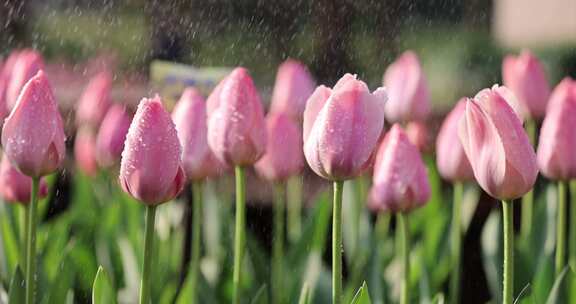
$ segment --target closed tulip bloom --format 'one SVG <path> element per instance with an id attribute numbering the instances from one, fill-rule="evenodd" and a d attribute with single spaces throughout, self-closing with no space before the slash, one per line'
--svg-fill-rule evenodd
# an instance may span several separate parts
<path id="1" fill-rule="evenodd" d="M 428 201 L 431 192 L 426 170 L 425 165 L 416 146 L 412 144 L 405 133 L 398 124 L 395 124 L 386 135 L 377 152 L 373 176 L 373 185 L 369 193 L 369 206 L 373 209 L 381 211 L 400 212 L 406 212 L 423 205 Z"/>
<path id="2" fill-rule="evenodd" d="M 50 85 L 43 72 L 39 71 L 23 88 L 15 107 L 9 117 L 5 120 L 2 132 L 2 144 L 6 155 L 17 169 L 27 176 L 38 177 L 52 173 L 60 167 L 65 157 L 65 135 L 62 120 Z"/>
<path id="3" fill-rule="evenodd" d="M 106 114 L 111 104 L 112 75 L 109 72 L 105 71 L 99 73 L 92 78 L 79 100 L 76 111 L 76 121 L 78 125 L 90 125 L 97 128 Z"/>
<path id="4" fill-rule="evenodd" d="M 522 196 L 532 189 L 538 173 L 535 153 L 523 128 L 519 118 L 511 107 L 495 88 L 482 90 L 472 99 L 468 99 L 464 115 L 459 127 L 459 137 L 472 167 L 476 181 L 490 195 L 501 200 L 511 200 Z"/>
<path id="5" fill-rule="evenodd" d="M 393 63 L 386 70 L 384 77 L 384 84 L 388 91 L 389 101 L 386 106 L 386 117 L 389 122 L 425 121 L 431 111 L 430 102 L 430 96 L 425 76 L 417 56 L 413 51 L 406 51 Z"/>
<path id="6" fill-rule="evenodd" d="M 272 95 L 270 112 L 276 113 L 281 112 L 285 113 L 297 121 L 301 121 L 308 97 L 311 95 L 315 88 L 315 82 L 305 65 L 295 60 L 289 59 L 279 66 Z"/>
<path id="7" fill-rule="evenodd" d="M 83 127 L 78 130 L 75 141 L 74 146 L 74 154 L 76 163 L 78 167 L 84 173 L 89 176 L 95 176 L 98 170 L 98 165 L 96 159 L 96 138 L 91 128 Z"/>
<path id="8" fill-rule="evenodd" d="M 103 167 L 110 167 L 117 163 L 120 159 L 124 146 L 125 139 L 132 119 L 131 115 L 127 111 L 125 107 L 118 104 L 116 104 L 111 106 L 103 119 L 96 138 L 96 159 L 99 165 Z"/>
<path id="9" fill-rule="evenodd" d="M 371 94 L 365 82 L 356 79 L 356 75 L 346 74 L 340 79 L 332 90 L 323 86 L 318 87 L 309 99 L 304 115 L 304 152 L 306 160 L 313 171 L 321 177 L 331 180 L 346 180 L 358 176 L 370 165 L 370 158 L 382 132 L 384 121 L 384 105 L 387 99 L 385 88 L 379 88 Z"/>
<path id="10" fill-rule="evenodd" d="M 507 87 L 515 94 L 519 102 L 524 106 L 525 115 L 529 116 L 535 119 L 539 119 L 544 117 L 550 93 L 550 89 L 544 68 L 538 59 L 529 51 L 525 50 L 517 57 L 512 55 L 506 56 L 503 62 L 502 68 L 503 84 Z"/>
<path id="11" fill-rule="evenodd" d="M 131 124 L 127 135 L 122 154 L 120 173 L 120 182 L 124 191 L 145 204 L 150 205 L 157 205 L 168 201 L 176 197 L 182 190 L 186 179 L 181 162 L 181 149 L 176 130 L 168 112 L 164 109 L 160 97 L 157 96 L 151 99 L 145 98 L 140 101 L 137 111 Z"/>
<path id="12" fill-rule="evenodd" d="M 29 204 L 30 200 L 30 195 L 32 180 L 32 178 L 21 173 L 15 168 L 11 164 L 7 157 L 2 157 L 2 161 L 0 163 L 0 194 L 5 201 L 10 202 L 18 202 L 24 204 Z M 44 179 L 42 178 L 40 183 L 39 194 L 40 198 L 45 197 L 48 193 L 48 188 Z"/>
<path id="13" fill-rule="evenodd" d="M 21 91 L 25 84 L 42 69 L 44 68 L 44 63 L 41 54 L 34 50 L 25 50 L 19 51 L 11 69 L 10 78 L 6 93 L 7 103 L 7 107 L 10 111 L 14 107 Z"/>
<path id="14" fill-rule="evenodd" d="M 474 174 L 472 168 L 463 148 L 459 138 L 458 132 L 460 121 L 464 114 L 466 106 L 466 98 L 462 98 L 457 103 L 451 112 L 446 117 L 439 131 L 436 143 L 436 160 L 439 173 L 445 179 L 454 182 L 468 181 L 474 179 Z"/>
<path id="15" fill-rule="evenodd" d="M 551 96 L 546 117 L 543 122 L 541 130 L 537 153 L 537 157 L 540 170 L 547 177 L 554 180 L 568 180 L 576 178 L 576 133 L 574 129 L 576 125 L 576 81 L 566 77 L 554 90 Z"/>
<path id="16" fill-rule="evenodd" d="M 207 100 L 208 114 L 208 144 L 217 158 L 226 165 L 233 166 L 242 166 L 254 164 L 264 153 L 266 145 L 266 133 L 263 110 L 259 95 L 247 70 L 243 68 L 236 68 L 224 79 L 217 86 Z"/>
<path id="17" fill-rule="evenodd" d="M 255 168 L 258 174 L 268 180 L 273 181 L 284 181 L 291 176 L 298 174 L 301 170 L 303 166 L 302 143 L 302 134 L 300 129 L 294 120 L 284 113 L 270 113 L 266 119 L 267 137 L 267 145 L 266 152 L 262 158 L 256 163 Z"/>
<path id="18" fill-rule="evenodd" d="M 428 130 L 426 124 L 420 121 L 410 121 L 406 126 L 406 134 L 412 143 L 417 147 L 419 151 L 424 152 L 428 149 Z"/>

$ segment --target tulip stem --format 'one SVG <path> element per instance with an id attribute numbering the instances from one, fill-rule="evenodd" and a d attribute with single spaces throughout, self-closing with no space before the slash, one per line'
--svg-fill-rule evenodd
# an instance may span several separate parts
<path id="1" fill-rule="evenodd" d="M 274 228 L 272 268 L 272 303 L 278 304 L 279 303 L 283 303 L 283 262 L 284 240 L 284 219 L 285 215 L 284 211 L 285 183 L 277 183 L 274 188 Z"/>
<path id="2" fill-rule="evenodd" d="M 555 272 L 556 276 L 560 275 L 560 274 L 565 266 L 566 236 L 566 183 L 563 181 L 558 181 L 558 199 L 557 218 L 556 245 L 555 268 Z"/>
<path id="3" fill-rule="evenodd" d="M 27 235 L 26 258 L 26 297 L 25 295 L 26 304 L 30 304 L 34 303 L 35 293 L 35 281 L 36 277 L 35 268 L 36 242 L 36 217 L 38 200 L 38 196 L 40 177 L 33 177 L 32 180 L 30 203 L 27 222 Z"/>
<path id="4" fill-rule="evenodd" d="M 301 234 L 302 200 L 302 183 L 301 176 L 296 175 L 289 178 L 287 182 L 287 194 L 288 204 L 287 203 L 288 210 L 287 219 L 288 223 L 287 230 L 288 237 L 291 243 L 295 243 L 296 241 L 300 239 Z"/>
<path id="5" fill-rule="evenodd" d="M 532 189 L 522 197 L 521 211 L 521 235 L 526 245 L 530 245 L 531 239 L 532 226 L 534 202 L 534 196 L 533 189 Z M 526 122 L 526 132 L 533 147 L 536 143 L 536 122 L 532 119 L 528 118 Z"/>
<path id="6" fill-rule="evenodd" d="M 245 173 L 243 167 L 239 166 L 235 166 L 236 190 L 236 205 L 235 228 L 235 240 L 233 278 L 233 304 L 240 304 L 241 294 L 241 269 L 244 251 L 245 235 Z"/>
<path id="7" fill-rule="evenodd" d="M 342 303 L 342 250 L 343 252 L 342 243 L 342 198 L 344 181 L 334 181 L 333 186 L 333 213 L 332 236 L 332 285 L 333 289 L 332 292 L 333 304 L 338 304 Z"/>
<path id="8" fill-rule="evenodd" d="M 191 260 L 190 264 L 191 268 L 191 303 L 197 303 L 197 289 L 200 267 L 201 232 L 202 210 L 203 199 L 202 196 L 203 185 L 202 181 L 192 182 L 193 194 L 193 203 L 192 210 L 193 208 L 192 223 L 192 237 Z"/>
<path id="9" fill-rule="evenodd" d="M 408 304 L 410 299 L 409 295 L 410 261 L 410 240 L 408 218 L 407 214 L 400 212 L 397 217 L 398 221 L 398 226 L 400 230 L 400 253 L 402 257 L 403 267 L 403 278 L 401 290 L 400 300 L 400 304 Z"/>
<path id="10" fill-rule="evenodd" d="M 450 303 L 455 304 L 459 303 L 460 293 L 460 279 L 461 265 L 460 261 L 461 255 L 462 231 L 461 227 L 461 207 L 463 195 L 463 184 L 459 182 L 456 182 L 453 187 L 452 224 L 451 238 L 452 272 L 450 290 L 450 297 L 451 299 Z"/>
<path id="11" fill-rule="evenodd" d="M 569 247 L 569 262 L 572 267 L 576 267 L 576 180 L 570 181 L 570 194 L 571 198 L 570 203 L 571 201 L 570 211 L 571 215 L 570 216 L 570 224 Z"/>
<path id="12" fill-rule="evenodd" d="M 145 234 L 144 245 L 144 258 L 142 266 L 142 273 L 140 293 L 140 304 L 150 304 L 150 280 L 151 268 L 152 256 L 154 248 L 154 232 L 156 209 L 155 205 L 146 206 Z"/>
<path id="13" fill-rule="evenodd" d="M 504 247 L 503 276 L 503 299 L 502 297 L 503 304 L 513 304 L 514 270 L 514 242 L 513 219 L 513 206 L 511 200 L 502 200 L 503 214 L 503 225 Z"/>

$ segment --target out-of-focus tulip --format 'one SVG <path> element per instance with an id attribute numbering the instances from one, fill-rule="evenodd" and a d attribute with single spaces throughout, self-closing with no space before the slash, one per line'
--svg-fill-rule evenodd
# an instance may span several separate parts
<path id="1" fill-rule="evenodd" d="M 203 97 L 195 88 L 190 87 L 185 89 L 174 109 L 172 115 L 183 151 L 182 156 L 182 161 L 185 172 L 188 178 L 193 181 L 202 180 L 215 174 L 219 169 L 219 163 L 208 145 L 207 134 L 207 124 L 206 103 Z"/>
<path id="2" fill-rule="evenodd" d="M 270 112 L 275 113 L 282 112 L 287 114 L 297 121 L 301 121 L 308 97 L 311 95 L 315 87 L 315 82 L 305 65 L 295 60 L 290 59 L 282 63 L 278 69 L 272 96 Z"/>
<path id="3" fill-rule="evenodd" d="M 364 82 L 356 79 L 356 75 L 346 74 L 340 79 L 332 90 L 323 86 L 318 87 L 309 99 L 304 115 L 304 153 L 307 161 L 312 170 L 320 176 L 330 180 L 345 180 L 358 176 L 370 163 L 370 159 L 383 128 L 384 122 L 384 106 L 387 99 L 385 88 L 378 88 L 372 94 Z"/>
<path id="4" fill-rule="evenodd" d="M 227 165 L 234 166 L 242 166 L 254 164 L 265 153 L 266 141 L 266 133 L 263 110 L 259 95 L 247 70 L 240 67 L 235 69 L 224 79 L 217 86 L 207 100 L 208 116 L 208 143 L 213 152 L 220 161 Z"/>
<path id="5" fill-rule="evenodd" d="M 535 153 L 517 115 L 511 107 L 495 88 L 482 90 L 472 99 L 468 99 L 464 116 L 460 123 L 459 134 L 462 145 L 473 169 L 475 179 L 484 190 L 492 196 L 501 200 L 508 200 L 520 197 L 532 189 L 538 173 Z"/>
<path id="6" fill-rule="evenodd" d="M 9 116 L 5 121 L 2 132 L 2 143 L 5 153 L 15 167 L 24 174 L 33 177 L 39 177 L 56 171 L 62 163 L 65 157 L 65 135 L 62 120 L 49 83 L 43 71 L 39 71 L 36 75 L 29 80 L 22 90 L 15 107 Z"/>
<path id="7" fill-rule="evenodd" d="M 426 170 L 424 163 L 416 146 L 412 144 L 405 133 L 398 124 L 395 124 L 386 135 L 377 152 L 373 178 L 373 185 L 369 194 L 369 206 L 373 209 L 381 211 L 402 212 L 406 212 L 423 205 L 428 201 L 431 192 Z"/>
<path id="8" fill-rule="evenodd" d="M 96 159 L 99 165 L 103 167 L 110 167 L 117 163 L 120 159 L 126 137 L 132 118 L 124 106 L 117 104 L 111 106 L 102 121 L 96 140 Z"/>
<path id="9" fill-rule="evenodd" d="M 124 191 L 145 204 L 150 205 L 157 205 L 168 201 L 176 197 L 182 190 L 186 180 L 180 159 L 181 155 L 181 149 L 176 130 L 168 112 L 164 109 L 160 96 L 149 99 L 145 98 L 140 101 L 138 108 L 127 134 L 121 161 L 120 176 L 120 182 Z"/>
<path id="10" fill-rule="evenodd" d="M 29 49 L 25 50 L 19 51 L 11 69 L 9 82 L 6 94 L 8 110 L 10 110 L 14 107 L 21 92 L 21 91 L 26 83 L 41 70 L 44 68 L 44 63 L 41 54 L 34 50 Z"/>
<path id="11" fill-rule="evenodd" d="M 10 202 L 17 202 L 25 204 L 29 204 L 30 200 L 30 194 L 32 182 L 32 178 L 21 173 L 13 166 L 5 155 L 0 163 L 0 194 L 5 201 Z M 42 198 L 46 196 L 48 192 L 48 187 L 43 177 L 40 182 L 39 197 Z"/>
<path id="12" fill-rule="evenodd" d="M 84 91 L 78 102 L 76 113 L 76 121 L 78 125 L 90 125 L 97 128 L 106 114 L 111 104 L 112 75 L 107 71 L 103 71 L 93 77 Z"/>
<path id="13" fill-rule="evenodd" d="M 75 141 L 74 146 L 74 154 L 76 163 L 82 172 L 89 176 L 95 176 L 98 170 L 98 165 L 96 159 L 96 139 L 92 129 L 87 127 L 83 127 L 78 130 Z"/>
<path id="14" fill-rule="evenodd" d="M 567 77 L 555 88 L 551 96 L 548 106 L 547 114 L 542 125 L 540 136 L 540 141 L 538 145 L 537 158 L 540 170 L 547 177 L 554 180 L 568 180 L 576 178 L 576 133 L 574 128 L 576 127 L 576 81 Z"/>
<path id="15" fill-rule="evenodd" d="M 466 106 L 466 98 L 462 98 L 457 103 L 452 111 L 446 117 L 439 131 L 436 143 L 436 158 L 438 170 L 441 176 L 446 179 L 455 182 L 474 180 L 474 174 L 471 166 L 460 142 L 458 132 L 460 121 L 464 114 Z"/>
<path id="16" fill-rule="evenodd" d="M 524 115 L 537 119 L 543 118 L 545 115 L 546 107 L 550 93 L 550 87 L 548 83 L 544 68 L 540 62 L 530 51 L 524 50 L 518 57 L 511 55 L 506 56 L 503 62 L 502 68 L 503 84 L 507 87 L 515 94 L 523 108 L 522 111 Z"/>
<path id="17" fill-rule="evenodd" d="M 406 134 L 411 142 L 417 147 L 419 151 L 423 153 L 427 150 L 429 146 L 428 141 L 429 141 L 428 134 L 428 130 L 426 124 L 422 122 L 418 121 L 410 121 L 406 126 Z"/>
<path id="18" fill-rule="evenodd" d="M 385 112 L 387 120 L 392 122 L 425 121 L 431 111 L 430 102 L 430 96 L 425 76 L 423 72 L 417 55 L 412 51 L 406 51 L 393 63 L 387 69 L 384 76 L 384 84 L 388 91 L 389 101 L 386 106 Z"/>
<path id="19" fill-rule="evenodd" d="M 302 134 L 300 129 L 294 120 L 284 113 L 270 113 L 266 119 L 267 135 L 267 145 L 266 152 L 262 158 L 256 163 L 255 167 L 258 174 L 267 179 L 273 181 L 283 181 L 292 176 L 299 173 L 303 167 L 302 142 Z"/>

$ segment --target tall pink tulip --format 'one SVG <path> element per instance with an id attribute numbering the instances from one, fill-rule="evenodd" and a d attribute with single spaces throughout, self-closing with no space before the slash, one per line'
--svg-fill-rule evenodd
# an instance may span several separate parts
<path id="1" fill-rule="evenodd" d="M 548 106 L 547 114 L 542 125 L 537 153 L 538 162 L 540 169 L 545 176 L 551 179 L 564 181 L 576 178 L 576 133 L 574 128 L 576 127 L 576 81 L 567 77 L 555 88 L 551 96 Z"/>
<path id="2" fill-rule="evenodd" d="M 417 56 L 413 51 L 406 51 L 393 63 L 387 69 L 385 73 L 383 82 L 388 91 L 389 101 L 386 106 L 386 117 L 389 122 L 425 121 L 431 110 L 429 92 L 425 76 Z"/>
<path id="3" fill-rule="evenodd" d="M 44 68 L 44 63 L 41 54 L 34 50 L 27 49 L 25 50 L 19 51 L 11 69 L 11 74 L 6 94 L 8 110 L 11 110 L 15 105 L 22 89 L 27 82 L 35 75 Z"/>
<path id="4" fill-rule="evenodd" d="M 208 116 L 208 144 L 218 159 L 229 166 L 242 166 L 254 164 L 264 153 L 266 142 L 266 134 L 263 110 L 260 97 L 247 70 L 243 68 L 236 68 L 224 79 L 217 86 L 207 100 Z"/>
<path id="5" fill-rule="evenodd" d="M 111 106 L 103 119 L 96 138 L 96 159 L 99 165 L 103 167 L 110 167 L 117 163 L 120 159 L 124 146 L 125 140 L 132 118 L 124 106 L 117 104 Z"/>
<path id="6" fill-rule="evenodd" d="M 33 177 L 38 177 L 52 173 L 60 167 L 65 157 L 65 137 L 62 120 L 50 85 L 44 73 L 40 71 L 29 80 L 22 90 L 15 107 L 10 115 L 5 121 L 2 133 L 2 143 L 5 153 L 16 168 L 26 175 Z"/>
<path id="7" fill-rule="evenodd" d="M 12 202 L 18 202 L 24 204 L 29 204 L 30 200 L 30 195 L 32 182 L 32 178 L 21 173 L 13 166 L 5 155 L 0 162 L 0 194 L 5 201 Z M 39 196 L 44 198 L 48 193 L 48 189 L 45 180 L 42 178 L 40 183 Z"/>
<path id="8" fill-rule="evenodd" d="M 347 74 L 340 79 L 332 90 L 322 86 L 318 87 L 308 101 L 304 116 L 304 153 L 307 161 L 312 170 L 320 176 L 330 180 L 345 180 L 357 176 L 369 165 L 369 161 L 383 128 L 384 122 L 384 105 L 387 99 L 386 90 L 380 87 L 371 94 L 365 82 L 356 79 L 355 75 Z"/>
<path id="9" fill-rule="evenodd" d="M 267 144 L 266 153 L 255 165 L 256 171 L 263 177 L 272 181 L 284 181 L 291 176 L 299 173 L 303 167 L 302 142 L 302 135 L 300 129 L 293 119 L 286 114 L 282 113 L 270 113 L 266 119 L 267 137 Z"/>
<path id="10" fill-rule="evenodd" d="M 120 173 L 120 182 L 124 190 L 138 200 L 148 205 L 157 205 L 168 201 L 176 197 L 182 190 L 185 183 L 185 176 L 180 159 L 181 149 L 176 130 L 168 112 L 164 109 L 160 97 L 146 98 L 141 100 L 128 132 L 122 154 Z"/>
<path id="11" fill-rule="evenodd" d="M 111 73 L 107 71 L 103 71 L 94 76 L 90 81 L 79 100 L 77 105 L 76 116 L 76 121 L 78 125 L 86 124 L 97 128 L 106 114 L 111 104 L 111 99 L 112 77 Z"/>
<path id="12" fill-rule="evenodd" d="M 472 180 L 474 179 L 474 173 L 458 137 L 458 130 L 460 122 L 464 114 L 466 107 L 466 98 L 462 98 L 457 103 L 452 111 L 446 117 L 439 131 L 436 143 L 436 158 L 438 170 L 442 177 L 453 182 L 458 182 Z"/>
<path id="13" fill-rule="evenodd" d="M 524 115 L 529 116 L 535 119 L 540 119 L 544 117 L 546 111 L 546 107 L 550 93 L 550 89 L 544 68 L 538 59 L 528 50 L 523 50 L 519 56 L 507 55 L 503 61 L 502 70 L 503 82 L 505 86 L 511 89 L 517 97 L 523 108 Z"/>
<path id="14" fill-rule="evenodd" d="M 295 60 L 289 59 L 279 66 L 272 95 L 270 112 L 276 113 L 281 112 L 285 113 L 294 119 L 301 121 L 303 113 L 305 109 L 307 100 L 314 90 L 315 86 L 315 82 L 305 65 Z"/>
<path id="15" fill-rule="evenodd" d="M 74 154 L 76 163 L 78 167 L 84 173 L 89 176 L 95 176 L 98 170 L 98 165 L 96 159 L 96 139 L 92 129 L 86 127 L 82 127 L 77 131 L 74 147 Z"/>

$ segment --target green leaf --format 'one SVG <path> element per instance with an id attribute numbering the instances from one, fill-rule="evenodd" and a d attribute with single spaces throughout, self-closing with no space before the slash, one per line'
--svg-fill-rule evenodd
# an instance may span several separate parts
<path id="1" fill-rule="evenodd" d="M 268 304 L 269 302 L 268 297 L 267 288 L 266 284 L 263 284 L 258 290 L 250 303 L 253 304 Z"/>
<path id="2" fill-rule="evenodd" d="M 366 282 L 363 282 L 362 286 L 360 287 L 351 302 L 351 304 L 371 304 L 371 300 L 370 299 Z"/>
<path id="3" fill-rule="evenodd" d="M 300 295 L 298 302 L 298 304 L 310 304 L 311 302 L 311 291 L 308 283 L 304 283 L 301 290 Z"/>
<path id="4" fill-rule="evenodd" d="M 2 240 L 1 244 L 1 253 L 4 257 L 6 261 L 6 266 L 3 274 L 7 280 L 14 269 L 18 263 L 20 249 L 19 247 L 18 238 L 13 228 L 14 222 L 12 219 L 9 207 L 21 207 L 19 206 L 8 206 L 5 204 L 0 205 L 0 224 L 1 234 L 0 236 Z"/>
<path id="5" fill-rule="evenodd" d="M 565 288 L 562 288 L 564 280 L 567 276 L 569 269 L 567 265 L 563 270 L 558 276 L 555 281 L 551 291 L 546 302 L 546 304 L 555 304 L 560 303 L 560 301 L 563 297 L 562 292 Z"/>
<path id="6" fill-rule="evenodd" d="M 58 265 L 60 265 L 60 270 L 53 281 L 51 285 L 49 290 L 49 294 L 47 303 L 53 304 L 61 303 L 65 303 L 68 293 L 72 286 L 73 273 L 72 272 L 72 267 L 68 267 L 69 262 L 66 254 Z"/>
<path id="7" fill-rule="evenodd" d="M 431 302 L 433 304 L 444 304 L 445 302 L 445 297 L 443 293 L 439 293 L 435 295 Z"/>
<path id="8" fill-rule="evenodd" d="M 98 270 L 94 281 L 92 293 L 92 304 L 113 304 L 117 303 L 115 292 L 109 279 L 104 269 L 100 266 Z"/>
<path id="9" fill-rule="evenodd" d="M 9 303 L 13 304 L 19 304 L 25 302 L 25 281 L 24 276 L 19 266 L 17 266 L 14 274 L 11 280 L 9 290 Z"/>
<path id="10" fill-rule="evenodd" d="M 496 210 L 493 210 L 486 221 L 481 237 L 483 263 L 487 281 L 495 303 L 501 303 L 501 295 L 502 259 L 502 233 L 500 217 L 500 213 Z"/>

